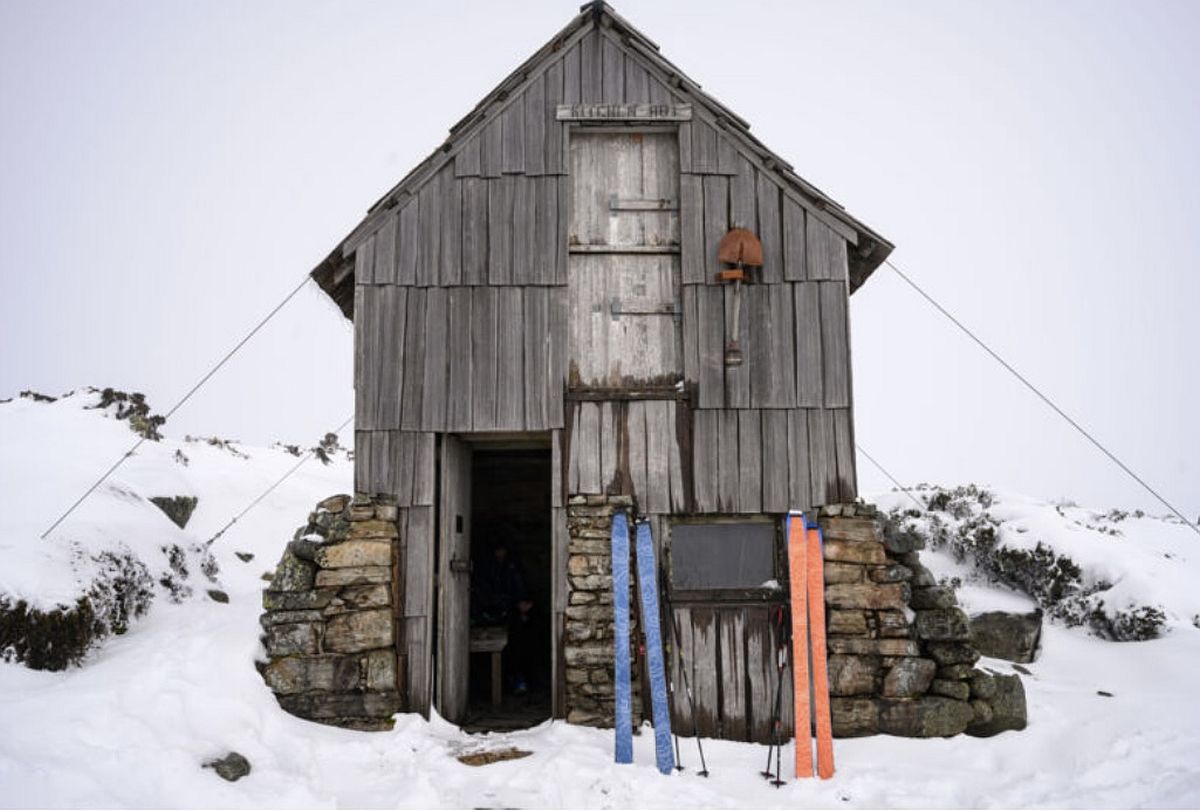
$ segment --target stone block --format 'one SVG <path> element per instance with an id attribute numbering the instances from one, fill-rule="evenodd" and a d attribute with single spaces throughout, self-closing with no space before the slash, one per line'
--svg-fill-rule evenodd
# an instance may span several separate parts
<path id="1" fill-rule="evenodd" d="M 324 620 L 321 610 L 307 609 L 309 610 L 280 610 L 267 612 L 260 616 L 260 625 L 266 629 L 276 625 L 300 623 L 318 623 Z"/>
<path id="2" fill-rule="evenodd" d="M 589 670 L 582 668 L 577 668 L 569 667 L 565 669 L 565 680 L 568 685 L 578 684 L 582 684 L 589 681 Z"/>
<path id="3" fill-rule="evenodd" d="M 391 604 L 391 594 L 389 586 L 384 584 L 374 584 L 376 585 L 354 586 L 345 587 L 337 591 L 336 601 L 344 610 L 351 610 L 385 607 Z"/>
<path id="4" fill-rule="evenodd" d="M 907 657 L 900 660 L 888 670 L 883 683 L 883 695 L 887 697 L 901 698 L 917 696 L 927 691 L 935 675 L 936 663 L 930 659 L 911 657 Z"/>
<path id="5" fill-rule="evenodd" d="M 953 589 L 945 586 L 914 588 L 910 604 L 913 609 L 918 610 L 945 609 L 954 607 L 957 603 L 956 597 Z"/>
<path id="6" fill-rule="evenodd" d="M 911 629 L 908 623 L 907 617 L 902 610 L 881 610 L 876 613 L 877 627 L 880 636 L 906 638 L 911 636 Z"/>
<path id="7" fill-rule="evenodd" d="M 321 540 L 312 540 L 299 537 L 304 530 L 297 530 L 297 538 L 288 544 L 287 551 L 299 558 L 306 561 L 315 562 L 316 552 L 324 545 L 325 541 Z"/>
<path id="8" fill-rule="evenodd" d="M 323 570 L 316 572 L 315 582 L 318 587 L 334 587 L 391 583 L 391 568 L 384 566 L 365 566 Z"/>
<path id="9" fill-rule="evenodd" d="M 982 655 L 1019 663 L 1031 663 L 1034 659 L 1042 631 L 1042 612 L 1014 613 L 997 611 L 971 615 L 970 620 L 974 646 Z"/>
<path id="10" fill-rule="evenodd" d="M 351 500 L 351 496 L 344 494 L 338 494 L 327 498 L 319 502 L 317 506 L 318 510 L 324 510 L 333 513 L 340 513 L 348 506 Z"/>
<path id="11" fill-rule="evenodd" d="M 824 565 L 824 581 L 826 585 L 840 584 L 859 583 L 864 580 L 866 571 L 864 567 L 853 563 L 830 562 Z"/>
<path id="12" fill-rule="evenodd" d="M 598 592 L 610 590 L 612 581 L 610 575 L 591 574 L 582 576 L 568 576 L 569 583 L 572 589 Z"/>
<path id="13" fill-rule="evenodd" d="M 860 610 L 844 610 L 832 609 L 828 614 L 827 633 L 831 635 L 844 635 L 848 636 L 865 635 L 868 631 L 868 627 L 865 613 Z"/>
<path id="14" fill-rule="evenodd" d="M 390 540 L 400 537 L 395 522 L 376 519 L 369 520 L 357 521 L 352 522 L 350 528 L 350 536 L 357 540 L 381 539 Z"/>
<path id="15" fill-rule="evenodd" d="M 364 651 L 377 648 L 390 647 L 393 643 L 393 622 L 391 610 L 386 609 L 376 609 L 333 616 L 326 624 L 324 646 L 327 651 L 344 653 Z"/>
<path id="16" fill-rule="evenodd" d="M 611 662 L 613 656 L 612 643 L 605 645 L 590 645 L 564 646 L 564 659 L 567 667 L 587 668 L 603 666 Z"/>
<path id="17" fill-rule="evenodd" d="M 403 702 L 398 692 L 350 693 L 332 693 L 318 692 L 289 695 L 277 695 L 278 702 L 287 711 L 298 716 L 315 720 L 350 718 L 388 718 L 403 709 Z"/>
<path id="18" fill-rule="evenodd" d="M 394 504 L 376 504 L 374 508 L 374 517 L 380 520 L 387 521 L 394 524 L 398 519 L 398 507 Z"/>
<path id="19" fill-rule="evenodd" d="M 268 655 L 272 657 L 280 657 L 316 654 L 318 650 L 319 631 L 316 625 L 308 623 L 285 625 L 274 625 L 267 630 L 264 642 Z"/>
<path id="20" fill-rule="evenodd" d="M 970 679 L 975 671 L 970 665 L 964 664 L 956 664 L 952 665 L 946 665 L 938 667 L 937 674 L 937 678 L 962 681 Z"/>
<path id="21" fill-rule="evenodd" d="M 980 657 L 978 651 L 970 645 L 959 642 L 928 642 L 925 647 L 929 654 L 940 665 L 969 664 L 973 665 Z"/>
<path id="22" fill-rule="evenodd" d="M 827 641 L 827 649 L 830 654 L 839 654 L 858 655 L 877 654 L 883 656 L 912 657 L 920 656 L 920 647 L 916 641 L 907 639 L 869 639 L 854 637 L 830 637 Z"/>
<path id="23" fill-rule="evenodd" d="M 334 597 L 335 592 L 331 590 L 323 590 L 292 592 L 279 592 L 268 590 L 263 592 L 262 605 L 266 611 L 291 610 L 321 609 L 328 605 Z"/>
<path id="24" fill-rule="evenodd" d="M 906 594 L 904 584 L 898 583 L 879 584 L 871 583 L 861 583 L 857 584 L 837 584 L 828 586 L 825 590 L 825 600 L 831 607 L 845 609 L 884 609 L 891 608 L 902 609 L 905 605 Z"/>
<path id="25" fill-rule="evenodd" d="M 968 728 L 974 727 L 978 728 L 990 724 L 994 718 L 994 712 L 990 705 L 987 701 L 980 699 L 973 699 L 969 702 L 974 713 L 974 717 Z"/>
<path id="26" fill-rule="evenodd" d="M 978 737 L 988 737 L 1007 730 L 1023 730 L 1027 724 L 1027 711 L 1025 691 L 1018 675 L 997 675 L 993 677 L 995 682 L 995 694 L 985 701 L 993 711 L 990 720 L 973 722 L 966 730 L 967 734 Z"/>
<path id="27" fill-rule="evenodd" d="M 911 586 L 915 589 L 917 588 L 930 587 L 938 585 L 936 580 L 931 571 L 919 563 L 909 567 L 913 570 L 913 576 L 910 581 Z"/>
<path id="28" fill-rule="evenodd" d="M 879 722 L 880 714 L 878 701 L 870 698 L 847 698 L 835 697 L 830 699 L 830 704 L 833 736 L 839 738 L 847 738 L 873 735 L 879 733 Z"/>
<path id="29" fill-rule="evenodd" d="M 883 542 L 887 551 L 896 555 L 904 555 L 913 554 L 925 548 L 925 541 L 920 535 L 913 531 L 898 530 L 894 528 L 884 533 Z"/>
<path id="30" fill-rule="evenodd" d="M 868 542 L 880 545 L 882 552 L 882 544 L 883 538 L 880 526 L 875 520 L 868 518 L 831 517 L 820 522 L 826 541 L 832 540 L 845 541 L 857 541 Z"/>
<path id="31" fill-rule="evenodd" d="M 939 641 L 961 641 L 971 639 L 970 623 L 965 613 L 957 608 L 941 609 L 917 611 L 914 626 L 918 638 L 926 640 Z"/>
<path id="32" fill-rule="evenodd" d="M 972 697 L 985 700 L 989 700 L 996 696 L 997 689 L 994 675 L 985 671 L 973 669 L 969 678 Z"/>
<path id="33" fill-rule="evenodd" d="M 871 695 L 876 692 L 878 675 L 880 668 L 880 657 L 876 655 L 852 655 L 836 654 L 828 657 L 827 663 L 830 695 L 837 696 Z"/>
<path id="34" fill-rule="evenodd" d="M 895 563 L 884 566 L 876 567 L 869 570 L 869 576 L 870 580 L 876 583 L 894 583 L 904 581 L 910 579 L 913 573 L 911 569 L 898 563 Z"/>
<path id="35" fill-rule="evenodd" d="M 372 650 L 366 655 L 366 686 L 369 691 L 395 691 L 397 687 L 397 662 L 395 653 L 390 649 Z"/>
<path id="36" fill-rule="evenodd" d="M 883 565 L 887 563 L 886 555 L 882 544 L 872 541 L 835 540 L 827 538 L 824 545 L 824 560 L 828 561 L 875 565 Z"/>
<path id="37" fill-rule="evenodd" d="M 915 699 L 881 699 L 879 730 L 887 734 L 905 737 L 947 737 L 962 733 L 974 717 L 974 712 L 968 703 L 941 696 L 925 696 Z"/>
<path id="38" fill-rule="evenodd" d="M 314 657 L 287 657 L 270 662 L 263 670 L 264 679 L 274 692 L 282 694 L 300 693 L 316 690 L 340 692 L 357 690 L 360 685 L 361 673 L 359 657 L 329 656 Z"/>
<path id="39" fill-rule="evenodd" d="M 356 567 L 390 567 L 392 559 L 392 545 L 390 541 L 352 540 L 339 543 L 323 546 L 315 552 L 314 560 L 322 569 L 336 569 Z"/>
<path id="40" fill-rule="evenodd" d="M 929 692 L 933 694 L 943 696 L 965 702 L 970 698 L 970 689 L 968 684 L 962 681 L 946 679 L 935 678 L 930 685 Z"/>
<path id="41" fill-rule="evenodd" d="M 298 557 L 288 549 L 282 557 L 272 580 L 270 590 L 277 592 L 298 592 L 307 591 L 313 588 L 316 571 L 315 565 Z"/>

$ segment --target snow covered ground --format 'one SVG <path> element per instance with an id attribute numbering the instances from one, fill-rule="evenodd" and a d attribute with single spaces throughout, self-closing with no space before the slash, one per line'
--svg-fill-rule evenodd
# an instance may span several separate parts
<path id="1" fill-rule="evenodd" d="M 1124 583 L 1134 601 L 1160 603 L 1171 618 L 1164 639 L 1114 644 L 1053 623 L 1046 627 L 1042 652 L 1025 679 L 1031 721 L 1027 730 L 986 739 L 912 740 L 883 737 L 835 742 L 838 773 L 831 781 L 794 781 L 777 790 L 759 778 L 765 747 L 705 740 L 710 778 L 697 777 L 694 741 L 680 741 L 687 771 L 663 777 L 654 770 L 652 735 L 636 738 L 634 766 L 613 765 L 611 733 L 552 722 L 522 733 L 472 737 L 440 721 L 401 715 L 392 733 L 354 733 L 308 723 L 282 713 L 252 666 L 258 649 L 261 578 L 317 499 L 349 488 L 351 466 L 342 459 L 327 467 L 312 461 L 213 545 L 228 605 L 207 599 L 203 578 L 190 598 L 173 604 L 160 593 L 146 616 L 90 654 L 81 668 L 46 673 L 0 662 L 0 806 L 217 807 L 842 807 L 1009 806 L 1183 807 L 1200 805 L 1200 709 L 1195 701 L 1200 635 L 1188 617 L 1200 579 L 1200 550 L 1180 526 L 1148 518 L 1120 538 L 1134 554 L 1102 554 L 1108 580 Z M 239 448 L 245 459 L 222 448 L 170 439 L 146 445 L 47 542 L 36 537 L 135 437 L 124 423 L 82 408 L 77 397 L 49 405 L 20 399 L 0 406 L 0 591 L 47 606 L 77 597 L 82 569 L 71 545 L 93 551 L 124 544 L 157 572 L 163 543 L 201 543 L 297 460 L 281 450 Z M 1051 504 L 1005 497 L 1006 518 L 1025 522 L 1051 544 L 1084 559 L 1082 540 Z M 960 594 L 968 610 L 1031 605 L 1021 596 L 972 582 Z M 186 531 L 175 528 L 146 496 L 196 494 L 200 502 Z M 238 783 L 227 783 L 199 765 L 230 750 L 246 755 L 254 771 Z M 528 758 L 472 768 L 455 760 L 457 754 L 512 745 L 532 751 Z M 926 564 L 941 576 L 966 574 L 947 554 L 926 553 Z M 1167 549 L 1172 574 L 1147 576 L 1142 563 Z M 985 660 L 980 664 L 1010 673 L 1007 663 Z M 186 467 L 174 459 L 177 449 L 190 459 Z M 255 554 L 245 563 L 234 552 Z"/>

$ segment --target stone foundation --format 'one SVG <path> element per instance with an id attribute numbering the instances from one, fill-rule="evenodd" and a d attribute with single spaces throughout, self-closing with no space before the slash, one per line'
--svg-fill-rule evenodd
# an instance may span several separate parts
<path id="1" fill-rule="evenodd" d="M 297 716 L 329 725 L 371 730 L 392 728 L 392 716 L 404 708 L 398 686 L 393 581 L 395 548 L 399 537 L 396 505 L 378 496 L 374 500 L 340 495 L 323 500 L 286 549 L 269 587 L 263 592 L 262 641 L 268 658 L 259 668 L 282 708 Z"/>
<path id="2" fill-rule="evenodd" d="M 632 505 L 631 496 L 577 495 L 568 499 L 568 575 L 569 593 L 564 632 L 564 646 L 567 722 L 592 726 L 611 727 L 615 716 L 614 693 L 614 620 L 612 603 L 611 548 L 611 526 L 613 513 L 618 509 L 629 509 Z M 634 728 L 641 725 L 640 669 L 636 619 L 637 598 L 631 586 L 631 651 Z"/>
<path id="3" fill-rule="evenodd" d="M 873 507 L 859 504 L 822 507 L 819 518 L 824 537 L 829 682 L 834 736 L 843 738 L 881 733 L 909 737 L 933 737 L 966 734 L 985 736 L 1025 727 L 1025 698 L 1019 677 L 993 674 L 973 667 L 981 656 L 971 644 L 971 627 L 951 588 L 940 586 L 918 558 L 923 542 L 911 534 L 886 535 Z"/>

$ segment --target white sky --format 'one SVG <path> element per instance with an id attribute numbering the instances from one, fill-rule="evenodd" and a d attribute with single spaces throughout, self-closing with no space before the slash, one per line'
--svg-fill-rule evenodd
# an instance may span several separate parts
<path id="1" fill-rule="evenodd" d="M 1198 373 L 1200 276 L 1200 3 L 993 3 L 622 2 L 616 10 L 660 44 L 665 55 L 752 124 L 754 132 L 805 176 L 897 244 L 894 260 L 1193 518 L 1200 514 L 1200 377 Z M 0 398 L 30 387 L 55 394 L 85 384 L 142 390 L 162 412 L 345 235 L 374 200 L 443 140 L 450 125 L 576 13 L 577 3 L 225 2 L 0 2 Z M 852 300 L 858 441 L 905 482 L 980 483 L 1094 503 L 1161 509 L 884 268 Z M 350 326 L 314 287 L 304 292 L 168 425 L 168 433 L 211 432 L 258 443 L 313 440 L 352 411 Z M 888 486 L 864 459 L 859 464 L 864 492 Z"/>

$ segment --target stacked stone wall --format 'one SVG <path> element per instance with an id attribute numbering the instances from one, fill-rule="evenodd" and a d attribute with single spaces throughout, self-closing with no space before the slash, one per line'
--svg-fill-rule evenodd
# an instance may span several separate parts
<path id="1" fill-rule="evenodd" d="M 268 658 L 259 668 L 282 708 L 299 717 L 327 724 L 358 729 L 388 729 L 393 715 L 404 708 L 398 683 L 394 607 L 394 565 L 399 536 L 395 503 L 381 497 L 371 499 L 341 495 L 322 500 L 286 549 L 268 588 L 263 592 L 262 641 Z"/>

